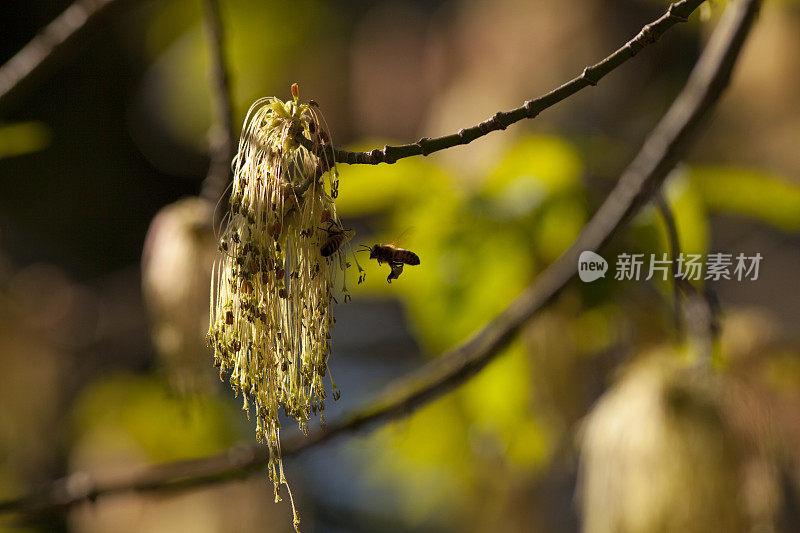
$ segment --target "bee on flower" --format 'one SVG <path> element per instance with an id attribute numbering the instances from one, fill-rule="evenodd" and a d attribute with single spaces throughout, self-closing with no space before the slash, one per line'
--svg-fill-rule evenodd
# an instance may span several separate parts
<path id="1" fill-rule="evenodd" d="M 317 104 L 300 104 L 296 83 L 292 88 L 292 100 L 285 102 L 273 97 L 258 100 L 248 112 L 235 161 L 229 209 L 212 275 L 209 341 L 214 349 L 214 362 L 236 393 L 241 392 L 244 410 L 255 415 L 257 440 L 266 444 L 270 453 L 269 472 L 278 502 L 280 485 L 286 483 L 280 456 L 278 413 L 293 417 L 305 433 L 311 414 L 323 410 L 327 394 L 322 379 L 331 377 L 328 369 L 333 321 L 331 303 L 339 276 L 345 293 L 344 270 L 349 266 L 344 255 L 351 232 L 345 232 L 336 212 L 334 200 L 338 191 L 338 176 L 334 162 L 328 156 L 329 136 L 323 129 Z M 342 228 L 340 241 L 335 248 L 329 244 L 332 228 Z M 296 526 L 299 522 L 292 502 Z M 331 379 L 334 396 L 338 392 Z"/>

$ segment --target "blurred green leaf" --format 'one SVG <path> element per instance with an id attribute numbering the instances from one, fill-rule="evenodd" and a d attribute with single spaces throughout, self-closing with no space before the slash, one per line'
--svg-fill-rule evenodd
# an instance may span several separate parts
<path id="1" fill-rule="evenodd" d="M 782 229 L 792 231 L 800 230 L 800 186 L 791 183 L 782 177 L 754 170 L 725 167 L 699 167 L 690 169 L 691 181 L 696 185 L 705 203 L 710 211 L 727 213 L 755 218 Z"/>
<path id="2" fill-rule="evenodd" d="M 551 262 L 557 258 L 575 241 L 587 220 L 586 206 L 584 201 L 576 197 L 562 197 L 552 202 L 542 213 L 534 238 L 537 250 L 543 261 L 547 263 Z"/>
<path id="3" fill-rule="evenodd" d="M 10 157 L 21 155 L 42 150 L 50 144 L 51 138 L 51 134 L 49 128 L 45 125 L 39 122 L 22 122 L 20 123 L 0 125 L 0 159 Z"/>
<path id="4" fill-rule="evenodd" d="M 489 438 L 493 438 L 498 449 L 505 450 L 505 457 L 518 469 L 534 469 L 543 465 L 549 455 L 551 446 L 543 424 L 532 414 L 531 373 L 531 361 L 522 345 L 518 342 L 508 348 L 503 356 L 494 361 L 463 387 L 459 394 L 462 401 L 472 418 L 471 431 L 481 431 Z"/>
<path id="5" fill-rule="evenodd" d="M 491 205 L 490 212 L 499 223 L 505 220 L 517 220 L 519 224 L 517 237 L 521 243 L 531 242 L 543 263 L 548 263 L 558 257 L 575 239 L 585 223 L 587 215 L 581 179 L 583 166 L 580 155 L 572 145 L 562 138 L 551 136 L 529 136 L 520 140 L 509 150 L 489 177 L 481 191 Z"/>
<path id="6" fill-rule="evenodd" d="M 667 185 L 665 197 L 671 208 L 677 229 L 681 249 L 683 253 L 704 254 L 708 251 L 709 239 L 708 216 L 702 194 L 695 182 L 689 178 L 688 172 L 683 171 L 674 173 Z M 659 223 L 664 251 L 669 251 L 669 244 L 663 219 L 659 217 Z"/>
<path id="7" fill-rule="evenodd" d="M 272 95 L 267 93 L 303 46 L 308 46 L 320 32 L 324 23 L 329 30 L 336 25 L 336 13 L 317 0 L 299 0 L 291 2 L 231 0 L 222 4 L 222 16 L 226 38 L 225 48 L 232 82 L 234 106 L 237 117 L 242 115 L 257 98 Z M 202 23 L 201 2 L 188 0 L 159 3 L 148 31 L 148 47 L 155 60 L 146 82 L 157 96 L 149 101 L 158 106 L 172 135 L 189 146 L 204 144 L 211 118 L 211 104 L 208 88 L 210 65 L 207 40 Z M 288 98 L 288 83 L 282 93 L 273 96 Z"/>
<path id="8" fill-rule="evenodd" d="M 145 454 L 154 461 L 163 461 L 204 456 L 218 451 L 233 444 L 237 439 L 237 427 L 233 425 L 239 418 L 231 407 L 215 397 L 199 397 L 183 398 L 173 395 L 164 385 L 150 378 L 134 376 L 120 376 L 102 380 L 86 388 L 77 400 L 73 412 L 73 436 L 77 441 L 92 435 L 124 435 L 135 441 Z"/>
<path id="9" fill-rule="evenodd" d="M 573 146 L 561 137 L 529 136 L 520 140 L 512 147 L 486 181 L 484 189 L 488 195 L 506 199 L 508 208 L 515 212 L 529 212 L 534 206 L 533 201 L 541 198 L 545 195 L 574 189 L 579 186 L 583 167 L 580 156 Z M 527 203 L 520 206 L 518 197 L 521 192 Z"/>
<path id="10" fill-rule="evenodd" d="M 450 394 L 426 406 L 404 421 L 387 424 L 368 437 L 371 444 L 371 465 L 366 475 L 367 481 L 379 483 L 389 480 L 398 493 L 395 500 L 408 526 L 417 526 L 435 517 L 454 517 L 467 501 L 474 487 L 473 471 L 475 465 L 470 456 L 468 426 L 456 396 Z"/>

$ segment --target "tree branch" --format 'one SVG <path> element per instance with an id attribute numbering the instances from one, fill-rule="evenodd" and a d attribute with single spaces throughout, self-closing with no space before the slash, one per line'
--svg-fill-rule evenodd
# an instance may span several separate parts
<path id="1" fill-rule="evenodd" d="M 217 122 L 211 127 L 210 153 L 211 159 L 208 172 L 203 184 L 200 196 L 215 203 L 222 195 L 229 181 L 231 172 L 231 162 L 234 155 L 233 108 L 230 84 L 230 77 L 225 58 L 224 35 L 218 0 L 204 0 L 204 17 L 212 65 L 209 78 L 211 90 L 217 109 Z"/>
<path id="2" fill-rule="evenodd" d="M 296 434 L 282 442 L 283 457 L 288 457 L 344 433 L 375 423 L 406 415 L 462 383 L 484 367 L 508 344 L 523 324 L 563 289 L 575 273 L 579 254 L 585 250 L 597 250 L 621 228 L 657 191 L 667 174 L 684 154 L 687 146 L 727 86 L 734 64 L 760 4 L 759 0 L 737 0 L 730 3 L 683 89 L 664 116 L 646 140 L 641 150 L 622 174 L 618 183 L 568 251 L 553 263 L 504 311 L 470 339 L 392 385 L 373 402 L 349 415 L 340 417 L 323 429 L 306 438 Z M 234 448 L 215 456 L 152 466 L 133 476 L 110 483 L 98 482 L 87 473 L 76 473 L 25 497 L 0 503 L 0 512 L 15 512 L 33 515 L 49 512 L 104 495 L 170 489 L 184 489 L 242 477 L 266 464 L 266 449 L 254 447 Z"/>
<path id="3" fill-rule="evenodd" d="M 70 43 L 75 42 L 77 36 L 92 23 L 97 21 L 104 12 L 113 4 L 122 3 L 117 0 L 77 0 L 38 33 L 35 37 L 0 68 L 0 104 L 5 104 L 6 100 L 27 79 L 45 65 L 53 61 L 69 47 Z"/>
<path id="4" fill-rule="evenodd" d="M 627 61 L 648 45 L 656 42 L 661 35 L 677 23 L 686 21 L 691 13 L 706 0 L 681 0 L 670 5 L 665 14 L 653 22 L 644 26 L 640 32 L 623 46 L 597 64 L 584 68 L 581 74 L 568 82 L 544 95 L 526 102 L 516 109 L 498 112 L 488 119 L 474 126 L 460 130 L 456 133 L 436 138 L 421 138 L 417 142 L 398 146 L 385 145 L 383 149 L 376 149 L 364 152 L 352 152 L 327 146 L 329 160 L 349 164 L 364 164 L 393 163 L 402 158 L 419 155 L 427 156 L 432 153 L 459 145 L 467 144 L 491 132 L 505 129 L 509 126 L 526 118 L 533 118 L 546 109 L 567 98 L 588 86 L 594 86 L 606 75 Z M 300 139 L 306 148 L 313 151 L 313 145 L 309 139 Z"/>

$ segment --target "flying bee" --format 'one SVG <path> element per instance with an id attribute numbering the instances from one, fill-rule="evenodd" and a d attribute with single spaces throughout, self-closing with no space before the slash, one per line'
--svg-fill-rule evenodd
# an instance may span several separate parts
<path id="1" fill-rule="evenodd" d="M 418 255 L 413 252 L 398 247 L 392 244 L 376 244 L 370 248 L 370 247 L 363 245 L 362 251 L 370 251 L 369 259 L 376 259 L 379 264 L 387 263 L 392 267 L 387 280 L 390 284 L 392 279 L 398 279 L 403 270 L 403 264 L 414 265 L 420 265 L 420 260 Z"/>
<path id="2" fill-rule="evenodd" d="M 353 237 L 355 232 L 351 229 L 346 229 L 339 227 L 333 222 L 331 221 L 325 230 L 327 234 L 326 239 L 321 246 L 320 250 L 322 257 L 328 257 L 334 254 L 342 245 Z"/>
<path id="3" fill-rule="evenodd" d="M 391 264 L 396 263 L 402 263 L 410 265 L 420 265 L 420 260 L 418 255 L 413 252 L 398 247 L 392 244 L 376 244 L 370 248 L 363 244 L 364 250 L 370 252 L 369 259 L 377 259 L 379 264 L 386 262 Z"/>

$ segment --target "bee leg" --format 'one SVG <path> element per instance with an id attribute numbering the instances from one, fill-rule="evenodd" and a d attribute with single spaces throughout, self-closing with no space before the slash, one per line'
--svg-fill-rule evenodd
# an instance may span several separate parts
<path id="1" fill-rule="evenodd" d="M 391 270 L 389 275 L 387 278 L 387 282 L 390 283 L 392 279 L 398 279 L 403 270 L 403 263 L 398 262 L 390 261 Z"/>

